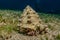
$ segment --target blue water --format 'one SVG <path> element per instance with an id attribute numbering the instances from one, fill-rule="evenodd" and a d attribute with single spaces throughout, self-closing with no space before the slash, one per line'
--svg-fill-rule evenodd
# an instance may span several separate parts
<path id="1" fill-rule="evenodd" d="M 0 9 L 17 9 L 22 10 L 27 6 L 25 5 L 30 5 L 31 7 L 37 11 L 47 12 L 51 12 L 60 13 L 60 0 L 0 0 Z"/>

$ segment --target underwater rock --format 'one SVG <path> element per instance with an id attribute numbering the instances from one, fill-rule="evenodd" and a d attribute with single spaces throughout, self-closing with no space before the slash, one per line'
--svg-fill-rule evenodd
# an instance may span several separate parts
<path id="1" fill-rule="evenodd" d="M 24 9 L 23 14 L 21 14 L 19 22 L 20 22 L 19 27 L 20 25 L 19 30 L 20 32 L 25 34 L 29 35 L 33 36 L 31 35 L 36 35 L 38 33 L 39 34 L 43 32 L 44 30 L 46 34 L 47 33 L 45 29 L 48 27 L 46 26 L 45 25 L 41 19 L 40 18 L 37 12 L 35 12 L 29 5 Z"/>

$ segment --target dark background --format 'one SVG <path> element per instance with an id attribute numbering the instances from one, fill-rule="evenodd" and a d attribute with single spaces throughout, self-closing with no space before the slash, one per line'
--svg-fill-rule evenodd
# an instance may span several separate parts
<path id="1" fill-rule="evenodd" d="M 29 5 L 34 9 L 39 12 L 41 12 L 39 11 L 43 12 L 56 13 L 60 13 L 60 0 L 0 0 L 0 9 L 9 9 L 18 10 L 22 10 L 28 5 Z"/>

